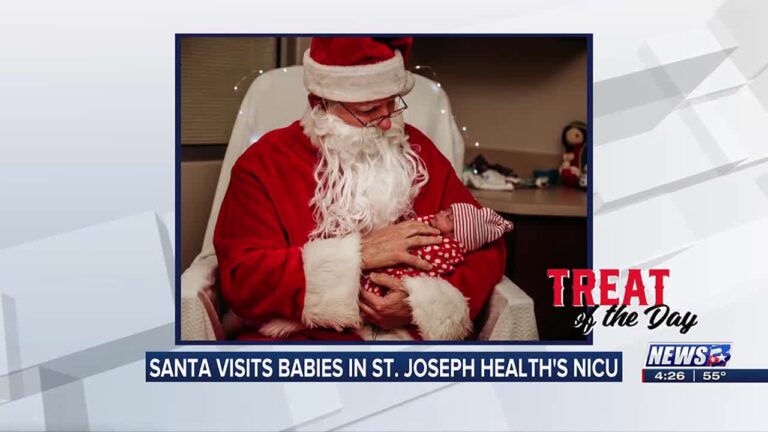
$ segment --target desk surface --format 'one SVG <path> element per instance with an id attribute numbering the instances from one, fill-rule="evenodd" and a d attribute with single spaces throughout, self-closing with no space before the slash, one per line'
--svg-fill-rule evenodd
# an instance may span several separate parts
<path id="1" fill-rule="evenodd" d="M 513 191 L 493 191 L 470 189 L 475 198 L 484 206 L 491 208 L 499 212 L 521 215 L 548 216 L 587 217 L 587 192 L 578 189 L 559 187 L 551 187 L 543 189 L 520 189 Z"/>

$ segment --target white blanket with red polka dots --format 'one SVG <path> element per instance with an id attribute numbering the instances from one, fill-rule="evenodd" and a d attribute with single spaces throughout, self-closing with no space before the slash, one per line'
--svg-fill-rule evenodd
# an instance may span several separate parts
<path id="1" fill-rule="evenodd" d="M 430 263 L 433 267 L 429 272 L 405 265 L 399 265 L 382 269 L 375 270 L 376 273 L 382 273 L 397 277 L 399 279 L 404 277 L 425 276 L 436 277 L 450 274 L 465 260 L 465 248 L 459 241 L 448 235 L 444 234 L 442 243 L 434 245 L 420 247 L 411 249 L 411 253 Z M 363 289 L 380 294 L 382 288 L 371 282 L 367 274 L 363 274 L 361 284 Z M 428 224 L 434 217 L 434 215 L 417 217 L 415 220 L 421 221 Z"/>

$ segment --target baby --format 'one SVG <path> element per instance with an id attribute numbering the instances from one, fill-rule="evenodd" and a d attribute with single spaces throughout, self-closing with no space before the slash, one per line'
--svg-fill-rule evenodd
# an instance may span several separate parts
<path id="1" fill-rule="evenodd" d="M 426 223 L 439 230 L 443 236 L 442 243 L 434 245 L 412 248 L 411 253 L 430 263 L 433 267 L 429 272 L 409 266 L 401 265 L 375 270 L 375 272 L 388 274 L 400 278 L 407 276 L 430 276 L 447 275 L 453 272 L 457 266 L 464 261 L 466 253 L 476 250 L 486 244 L 499 238 L 505 233 L 511 231 L 512 223 L 506 220 L 489 208 L 478 208 L 468 203 L 456 203 L 434 215 L 417 217 L 416 220 Z M 364 274 L 361 281 L 362 288 L 381 296 L 383 288 L 371 282 L 368 276 Z"/>

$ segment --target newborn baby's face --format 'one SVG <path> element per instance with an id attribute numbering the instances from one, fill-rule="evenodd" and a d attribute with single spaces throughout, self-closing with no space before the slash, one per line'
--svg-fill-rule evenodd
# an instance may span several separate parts
<path id="1" fill-rule="evenodd" d="M 454 230 L 454 224 L 453 211 L 449 208 L 441 211 L 437 213 L 431 222 L 431 226 L 440 230 L 442 234 L 452 234 Z"/>

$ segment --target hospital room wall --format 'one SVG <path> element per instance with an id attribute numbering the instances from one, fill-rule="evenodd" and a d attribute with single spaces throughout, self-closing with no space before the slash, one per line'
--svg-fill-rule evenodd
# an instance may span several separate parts
<path id="1" fill-rule="evenodd" d="M 453 112 L 459 127 L 467 126 L 465 160 L 470 161 L 476 154 L 482 154 L 490 161 L 504 164 L 524 176 L 531 175 L 533 169 L 559 166 L 562 152 L 561 133 L 565 125 L 575 120 L 587 121 L 588 62 L 586 38 L 473 37 L 452 39 L 437 37 L 417 39 L 410 60 L 410 66 L 427 65 L 437 74 L 422 73 L 426 76 L 439 81 L 450 97 Z"/>
<path id="2" fill-rule="evenodd" d="M 280 42 L 276 37 L 239 37 L 231 38 L 209 37 L 182 38 L 181 45 L 181 83 L 182 89 L 181 112 L 181 243 L 180 248 L 182 269 L 186 269 L 200 250 L 221 165 L 238 108 L 250 83 L 257 75 L 259 70 L 269 70 L 278 66 Z"/>
<path id="3" fill-rule="evenodd" d="M 560 154 L 562 150 L 560 139 L 562 128 L 571 121 L 578 120 L 585 121 L 587 114 L 587 61 L 586 38 L 553 38 L 483 37 L 450 39 L 442 38 L 420 38 L 414 46 L 409 65 L 429 65 L 436 75 L 422 74 L 440 82 L 450 97 L 457 124 L 468 128 L 467 146 L 472 148 L 477 141 L 482 148 L 552 154 Z"/>

